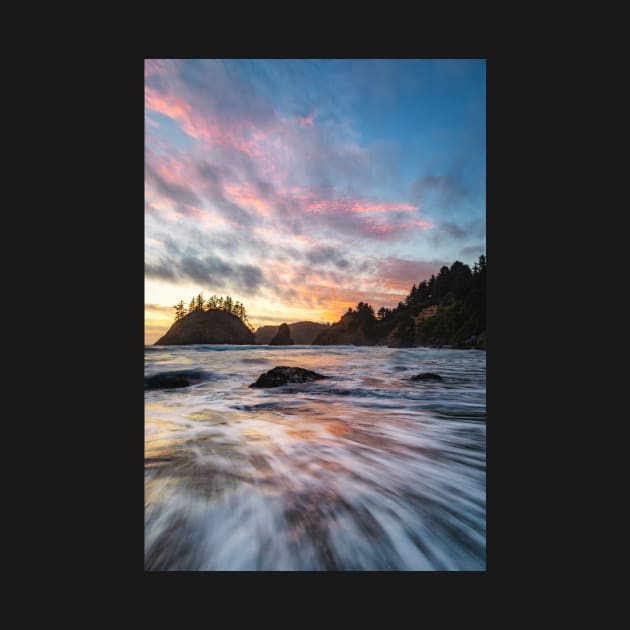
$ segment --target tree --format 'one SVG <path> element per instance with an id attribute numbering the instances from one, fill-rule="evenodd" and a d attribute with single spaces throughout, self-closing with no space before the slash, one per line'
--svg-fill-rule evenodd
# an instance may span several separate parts
<path id="1" fill-rule="evenodd" d="M 192 313 L 195 309 L 195 298 L 193 297 L 190 302 L 189 305 L 188 309 L 188 313 Z"/>
<path id="2" fill-rule="evenodd" d="M 417 298 L 417 294 L 418 290 L 415 284 L 414 284 L 408 296 L 407 296 L 405 301 L 407 306 L 411 305 L 415 302 Z"/>
<path id="3" fill-rule="evenodd" d="M 433 294 L 434 297 L 439 299 L 445 296 L 449 292 L 450 288 L 450 278 L 449 269 L 447 266 L 443 266 L 435 280 Z"/>
<path id="4" fill-rule="evenodd" d="M 218 300 L 217 296 L 213 294 L 208 300 L 206 304 L 206 308 L 209 310 L 212 310 L 217 308 L 217 300 Z"/>
<path id="5" fill-rule="evenodd" d="M 429 300 L 430 296 L 430 292 L 429 287 L 427 281 L 422 281 L 418 286 L 417 295 L 417 299 L 418 303 L 423 303 Z"/>
<path id="6" fill-rule="evenodd" d="M 224 309 L 231 314 L 233 306 L 233 302 L 231 296 L 227 295 L 224 301 Z"/>
<path id="7" fill-rule="evenodd" d="M 432 301 L 435 297 L 435 288 L 436 278 L 434 274 L 432 274 L 428 282 L 428 298 Z"/>
<path id="8" fill-rule="evenodd" d="M 180 300 L 180 302 L 176 304 L 173 308 L 175 309 L 175 321 L 177 321 L 183 317 L 185 316 L 185 306 L 183 300 Z"/>
<path id="9" fill-rule="evenodd" d="M 480 273 L 486 271 L 486 257 L 484 254 L 480 255 L 478 264 Z"/>
<path id="10" fill-rule="evenodd" d="M 449 273 L 450 275 L 450 289 L 455 299 L 461 300 L 465 298 L 472 286 L 472 274 L 470 268 L 466 265 L 456 260 L 451 266 Z"/>

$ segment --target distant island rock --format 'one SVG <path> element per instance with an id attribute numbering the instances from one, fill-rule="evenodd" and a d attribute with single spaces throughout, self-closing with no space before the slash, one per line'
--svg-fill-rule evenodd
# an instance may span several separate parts
<path id="1" fill-rule="evenodd" d="M 317 336 L 328 327 L 328 325 L 309 321 L 302 321 L 288 324 L 291 339 L 295 345 L 311 345 Z M 268 326 L 260 326 L 256 331 L 255 336 L 255 343 L 259 345 L 267 345 L 279 332 L 279 326 Z"/>
<path id="2" fill-rule="evenodd" d="M 207 311 L 199 310 L 191 312 L 174 322 L 168 332 L 153 345 L 220 344 L 246 345 L 255 343 L 254 335 L 241 320 L 240 318 L 233 314 L 223 310 L 213 309 Z"/>
<path id="3" fill-rule="evenodd" d="M 251 388 L 269 388 L 278 387 L 290 383 L 306 383 L 321 379 L 326 379 L 330 377 L 302 368 L 283 366 L 278 366 L 261 375 L 256 382 L 248 386 Z"/>
<path id="4" fill-rule="evenodd" d="M 277 333 L 274 337 L 270 340 L 269 345 L 280 346 L 293 345 L 294 343 L 293 339 L 291 338 L 289 326 L 285 323 L 281 324 Z"/>

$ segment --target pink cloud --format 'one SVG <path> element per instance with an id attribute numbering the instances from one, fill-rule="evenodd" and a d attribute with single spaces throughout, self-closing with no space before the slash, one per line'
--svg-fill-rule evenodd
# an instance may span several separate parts
<path id="1" fill-rule="evenodd" d="M 359 199 L 322 199 L 320 200 L 311 201 L 306 204 L 306 210 L 313 212 L 337 212 L 376 213 L 398 211 L 413 211 L 418 209 L 417 206 L 405 203 L 377 203 L 366 201 Z"/>
<path id="2" fill-rule="evenodd" d="M 304 117 L 297 117 L 298 124 L 302 127 L 305 128 L 312 128 L 314 125 L 314 118 L 316 114 L 315 110 L 314 112 L 309 115 Z"/>
<path id="3" fill-rule="evenodd" d="M 256 194 L 250 185 L 246 183 L 239 185 L 225 185 L 224 190 L 228 198 L 232 201 L 240 205 L 256 211 L 259 216 L 268 217 L 272 215 L 274 211 L 273 206 L 265 199 Z"/>

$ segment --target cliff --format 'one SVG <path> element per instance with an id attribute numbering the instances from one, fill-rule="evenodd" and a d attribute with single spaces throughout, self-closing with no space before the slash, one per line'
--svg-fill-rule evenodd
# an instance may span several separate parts
<path id="1" fill-rule="evenodd" d="M 378 343 L 381 336 L 375 329 L 375 322 L 371 322 L 365 318 L 362 318 L 360 313 L 346 313 L 340 320 L 340 321 L 321 331 L 319 335 L 313 340 L 313 345 L 383 345 Z"/>
<path id="2" fill-rule="evenodd" d="M 395 347 L 411 347 L 419 345 L 445 345 L 462 348 L 475 347 L 485 349 L 485 335 L 474 312 L 459 301 L 442 307 L 434 305 L 421 309 L 414 308 L 401 310 L 386 321 L 380 321 L 357 312 L 347 313 L 337 322 L 320 333 L 313 342 L 313 345 L 371 345 Z"/>
<path id="3" fill-rule="evenodd" d="M 154 345 L 222 344 L 228 344 L 243 345 L 255 343 L 253 334 L 237 316 L 222 310 L 210 310 L 208 311 L 193 311 L 175 322 L 164 336 L 162 336 Z"/>
<path id="4" fill-rule="evenodd" d="M 413 286 L 409 294 L 393 308 L 380 308 L 377 314 L 369 303 L 358 302 L 356 310 L 349 308 L 339 321 L 320 333 L 312 345 L 385 345 L 393 347 L 411 347 L 417 345 L 434 345 L 458 348 L 474 348 L 485 349 L 486 339 L 486 258 L 482 253 L 472 269 L 457 260 L 449 267 L 443 266 L 438 274 Z"/>

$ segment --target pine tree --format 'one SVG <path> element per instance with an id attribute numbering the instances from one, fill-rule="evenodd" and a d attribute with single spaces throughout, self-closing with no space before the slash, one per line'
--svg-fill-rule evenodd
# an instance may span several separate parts
<path id="1" fill-rule="evenodd" d="M 208 300 L 206 304 L 206 306 L 208 310 L 212 310 L 217 308 L 217 300 L 218 300 L 217 296 L 213 294 Z"/>
<path id="2" fill-rule="evenodd" d="M 188 313 L 192 313 L 195 309 L 195 298 L 193 297 L 190 302 L 189 305 L 188 309 Z"/>
<path id="3" fill-rule="evenodd" d="M 227 312 L 232 313 L 233 303 L 231 296 L 227 295 L 224 301 L 224 307 Z"/>
<path id="4" fill-rule="evenodd" d="M 185 313 L 185 306 L 183 300 L 179 300 L 181 301 L 173 307 L 175 310 L 175 321 L 177 321 L 183 317 L 184 317 Z"/>

